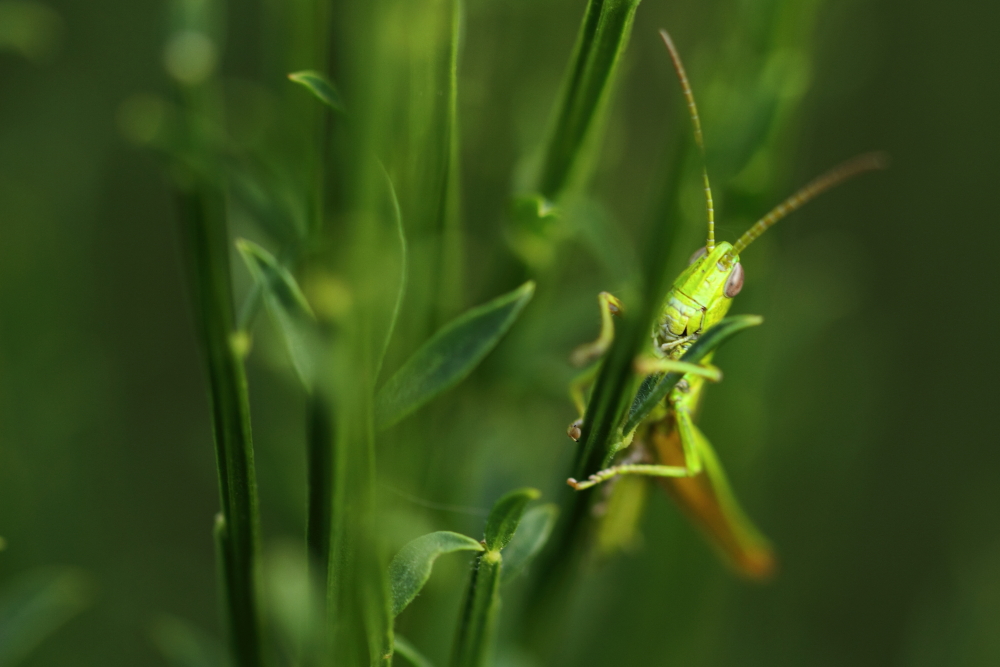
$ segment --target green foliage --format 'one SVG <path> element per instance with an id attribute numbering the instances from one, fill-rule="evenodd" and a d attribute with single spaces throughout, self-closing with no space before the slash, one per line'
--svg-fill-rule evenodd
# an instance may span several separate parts
<path id="1" fill-rule="evenodd" d="M 639 0 L 589 0 L 566 78 L 554 125 L 545 150 L 537 190 L 549 200 L 556 200 L 566 186 L 578 161 L 588 135 L 604 104 L 615 73 L 627 44 Z"/>
<path id="2" fill-rule="evenodd" d="M 413 667 L 433 667 L 433 664 L 424 656 L 406 639 L 396 634 L 394 646 L 396 654 L 401 656 L 407 660 Z"/>
<path id="3" fill-rule="evenodd" d="M 746 254 L 747 286 L 736 308 L 769 314 L 766 334 L 719 347 L 760 318 L 736 315 L 704 334 L 684 359 L 716 362 L 728 378 L 699 409 L 718 450 L 704 454 L 706 486 L 681 509 L 711 506 L 723 528 L 743 525 L 731 486 L 788 551 L 788 585 L 811 595 L 703 595 L 715 563 L 694 532 L 661 516 L 675 509 L 645 498 L 662 490 L 633 476 L 593 493 L 571 494 L 564 481 L 602 468 L 679 380 L 675 373 L 643 379 L 634 369 L 671 278 L 704 237 L 704 209 L 686 110 L 655 30 L 667 26 L 679 41 L 703 115 L 721 239 L 746 226 L 791 185 L 792 156 L 813 168 L 843 144 L 796 143 L 797 110 L 823 60 L 815 60 L 817 23 L 833 26 L 848 13 L 821 0 L 650 4 L 637 13 L 638 0 L 522 2 L 441 0 L 234 2 L 230 0 L 168 0 L 165 9 L 89 0 L 65 24 L 37 2 L 0 0 L 4 136 L 0 159 L 0 201 L 6 235 L 0 249 L 0 425 L 0 526 L 18 545 L 28 532 L 32 548 L 3 556 L 88 563 L 107 591 L 83 632 L 57 632 L 35 661 L 142 664 L 153 645 L 176 667 L 385 666 L 396 660 L 459 666 L 518 665 L 816 662 L 809 636 L 849 636 L 827 589 L 868 545 L 850 541 L 851 513 L 894 502 L 896 494 L 844 484 L 872 437 L 872 346 L 837 346 L 844 324 L 858 320 L 865 300 L 844 257 L 869 243 L 871 226 L 860 216 L 837 216 L 836 230 L 857 225 L 857 238 L 818 229 L 763 240 Z M 593 296 L 608 289 L 625 302 L 613 345 L 595 376 L 578 448 L 566 441 L 568 353 L 596 327 Z M 71 612 L 53 602 L 43 624 L 0 624 L 0 655 L 36 643 Z M 157 150 L 170 188 L 142 155 L 122 150 L 109 135 L 110 111 L 118 103 L 117 123 L 132 143 Z M 192 314 L 181 309 L 168 224 L 178 218 Z M 218 496 L 217 575 L 212 583 L 205 554 L 211 499 Z M 215 438 L 218 494 L 207 484 L 208 437 Z M 853 417 L 835 430 L 806 421 L 830 411 Z M 915 554 L 894 516 L 876 526 Z M 968 484 L 968 505 L 998 507 Z M 627 567 L 607 563 L 620 548 L 634 549 Z M 776 654 L 771 643 L 789 633 L 800 639 Z M 836 89 L 816 108 L 842 110 Z M 878 588 L 858 577 L 852 600 Z M 846 645 L 843 654 L 899 658 Z M 277 326 L 253 328 L 262 308 Z M 972 570 L 989 586 L 995 567 Z M 997 523 L 968 512 L 973 528 Z M 806 393 L 802 377 L 824 379 Z M 64 57 L 52 49 L 66 30 Z M 951 515 L 921 506 L 920 517 Z M 469 311 L 515 284 L 522 287 Z M 165 606 L 193 623 L 161 615 Z M 720 619 L 740 619 L 735 635 Z"/>
<path id="4" fill-rule="evenodd" d="M 534 293 L 534 283 L 530 281 L 520 287 L 487 303 L 472 309 L 446 325 L 412 355 L 400 369 L 386 381 L 376 397 L 375 420 L 379 428 L 386 428 L 396 423 L 434 398 L 457 384 L 468 375 L 499 342 L 513 324 Z"/>
<path id="5" fill-rule="evenodd" d="M 456 636 L 451 663 L 452 667 L 480 667 L 488 662 L 498 621 L 500 602 L 499 590 L 502 578 L 503 564 L 502 552 L 514 539 L 528 503 L 540 496 L 539 490 L 530 488 L 512 490 L 496 501 L 487 519 L 485 534 L 486 551 L 477 557 L 470 579 Z M 537 534 L 539 527 L 536 520 L 531 522 L 535 535 L 528 534 L 525 539 L 529 546 L 518 545 L 516 558 L 521 561 L 516 565 L 523 568 L 532 551 L 537 551 L 545 541 Z"/>
<path id="6" fill-rule="evenodd" d="M 478 541 L 457 533 L 446 531 L 439 531 L 416 538 L 403 547 L 390 563 L 389 570 L 389 581 L 392 592 L 392 613 L 397 616 L 416 596 L 430 577 L 434 561 L 442 554 L 458 551 L 483 551 L 484 547 Z"/>
<path id="7" fill-rule="evenodd" d="M 282 333 L 295 369 L 305 387 L 311 388 L 314 381 L 318 343 L 315 328 L 315 317 L 306 299 L 293 276 L 266 250 L 258 245 L 244 239 L 238 239 L 236 244 L 272 316 L 276 321 Z"/>
<path id="8" fill-rule="evenodd" d="M 485 529 L 485 543 L 488 550 L 498 552 L 508 545 L 516 532 L 528 503 L 540 497 L 540 493 L 537 489 L 525 488 L 512 491 L 500 498 L 495 504 L 489 515 Z"/>
<path id="9" fill-rule="evenodd" d="M 288 78 L 292 81 L 300 84 L 308 90 L 318 99 L 335 111 L 341 113 L 346 113 L 346 109 L 342 98 L 335 85 L 321 73 L 313 70 L 305 70 L 288 74 Z"/>

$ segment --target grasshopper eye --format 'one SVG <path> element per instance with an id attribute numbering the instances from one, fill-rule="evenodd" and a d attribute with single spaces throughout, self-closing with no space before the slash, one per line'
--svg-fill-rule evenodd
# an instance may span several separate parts
<path id="1" fill-rule="evenodd" d="M 741 291 L 744 281 L 744 271 L 741 264 L 737 262 L 734 266 L 726 282 L 724 289 L 724 295 L 728 298 L 733 298 Z"/>
<path id="2" fill-rule="evenodd" d="M 707 251 L 704 246 L 693 253 L 689 259 L 688 265 L 692 265 L 698 260 L 706 255 Z"/>

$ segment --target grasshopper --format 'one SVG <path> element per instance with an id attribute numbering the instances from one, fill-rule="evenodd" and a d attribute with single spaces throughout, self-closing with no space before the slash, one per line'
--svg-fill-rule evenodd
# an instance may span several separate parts
<path id="1" fill-rule="evenodd" d="M 708 221 L 707 243 L 691 256 L 688 267 L 676 278 L 666 296 L 652 332 L 650 349 L 635 360 L 635 371 L 645 377 L 662 373 L 680 373 L 684 376 L 667 395 L 663 403 L 629 433 L 625 433 L 615 449 L 627 451 L 618 463 L 581 481 L 570 478 L 567 483 L 576 490 L 584 490 L 621 475 L 645 475 L 660 478 L 660 482 L 738 571 L 753 578 L 766 577 L 774 570 L 775 558 L 768 542 L 745 515 L 736 500 L 712 446 L 694 421 L 707 382 L 720 382 L 723 373 L 711 363 L 711 354 L 695 365 L 680 359 L 701 335 L 723 319 L 745 282 L 739 254 L 771 226 L 822 192 L 858 174 L 885 166 L 884 157 L 879 153 L 863 154 L 840 165 L 807 184 L 752 225 L 735 243 L 716 242 L 712 193 L 704 160 L 703 135 L 695 101 L 681 59 L 667 31 L 659 31 L 673 63 L 691 118 L 695 141 L 702 155 L 702 173 Z M 601 327 L 598 339 L 575 349 L 570 360 L 580 367 L 598 359 L 606 352 L 614 338 L 614 316 L 623 310 L 621 301 L 605 291 L 599 295 Z M 596 374 L 597 364 L 571 383 L 570 393 L 581 418 L 569 426 L 568 435 L 578 441 L 586 402 L 584 393 Z"/>

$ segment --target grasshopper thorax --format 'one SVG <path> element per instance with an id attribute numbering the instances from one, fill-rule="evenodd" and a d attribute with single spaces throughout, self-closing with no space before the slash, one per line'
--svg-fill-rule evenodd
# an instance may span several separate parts
<path id="1" fill-rule="evenodd" d="M 738 257 L 732 254 L 733 247 L 728 243 L 721 242 L 708 253 L 704 247 L 693 255 L 688 266 L 674 282 L 664 301 L 664 305 L 653 332 L 654 347 L 659 353 L 670 358 L 679 358 L 701 334 L 722 319 L 727 312 L 735 295 L 739 293 L 743 283 L 743 270 Z"/>

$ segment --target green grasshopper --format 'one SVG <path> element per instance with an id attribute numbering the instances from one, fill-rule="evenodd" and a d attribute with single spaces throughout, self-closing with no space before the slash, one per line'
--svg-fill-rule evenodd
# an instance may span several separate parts
<path id="1" fill-rule="evenodd" d="M 650 349 L 635 360 L 635 370 L 643 376 L 672 372 L 684 374 L 681 380 L 667 395 L 665 401 L 631 432 L 626 433 L 616 449 L 628 451 L 616 464 L 581 481 L 570 478 L 567 484 L 580 491 L 621 475 L 654 475 L 738 570 L 751 578 L 767 577 L 774 568 L 774 555 L 768 542 L 752 524 L 737 503 L 712 446 L 693 421 L 707 382 L 721 381 L 721 371 L 711 364 L 711 354 L 697 365 L 680 360 L 701 335 L 722 320 L 745 282 L 740 253 L 775 223 L 822 192 L 862 172 L 884 167 L 884 159 L 879 153 L 860 155 L 810 182 L 755 223 L 733 245 L 715 240 L 713 200 L 706 167 L 702 171 L 708 222 L 706 246 L 696 251 L 668 292 L 653 331 Z M 601 310 L 601 331 L 596 341 L 576 348 L 570 360 L 582 366 L 603 356 L 614 338 L 613 317 L 624 308 L 619 300 L 605 291 L 598 296 Z M 672 60 L 690 113 L 696 143 L 704 158 L 703 137 L 695 101 L 681 59 L 666 30 L 660 33 Z M 568 435 L 577 441 L 586 407 L 585 391 L 596 375 L 596 365 L 574 381 L 569 392 L 582 418 L 570 425 Z"/>

